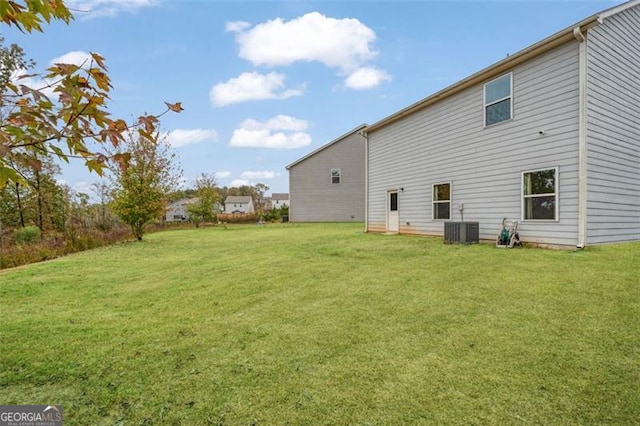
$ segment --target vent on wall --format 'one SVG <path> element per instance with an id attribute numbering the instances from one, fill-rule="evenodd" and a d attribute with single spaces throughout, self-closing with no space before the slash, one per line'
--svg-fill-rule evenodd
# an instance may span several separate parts
<path id="1" fill-rule="evenodd" d="M 460 243 L 464 244 L 477 243 L 479 242 L 479 222 L 444 222 L 444 243 Z"/>

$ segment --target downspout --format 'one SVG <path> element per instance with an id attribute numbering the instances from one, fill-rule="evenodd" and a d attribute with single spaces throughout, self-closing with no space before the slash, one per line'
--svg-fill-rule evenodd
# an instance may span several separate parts
<path id="1" fill-rule="evenodd" d="M 579 94 L 578 99 L 579 105 L 578 128 L 578 141 L 579 147 L 578 156 L 578 241 L 576 247 L 580 249 L 586 247 L 587 231 L 587 181 L 588 177 L 587 172 L 587 74 L 587 53 L 586 38 L 579 26 L 574 28 L 573 32 L 574 36 L 579 43 Z"/>
<path id="2" fill-rule="evenodd" d="M 365 130 L 360 132 L 364 139 L 365 145 L 365 201 L 364 224 L 364 233 L 368 232 L 368 213 L 369 205 L 368 207 L 369 189 L 369 177 L 368 173 L 369 165 L 369 141 L 368 134 Z"/>

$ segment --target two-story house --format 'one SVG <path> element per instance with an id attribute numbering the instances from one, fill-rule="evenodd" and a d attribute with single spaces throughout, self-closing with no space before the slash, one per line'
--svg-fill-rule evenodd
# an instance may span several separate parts
<path id="1" fill-rule="evenodd" d="M 165 222 L 184 222 L 189 220 L 189 213 L 188 208 L 192 203 L 197 202 L 197 198 L 182 198 L 184 199 L 177 200 L 168 204 L 166 209 L 165 216 Z"/>
<path id="2" fill-rule="evenodd" d="M 289 194 L 287 193 L 273 193 L 271 197 L 270 198 L 270 208 L 273 209 L 279 209 L 285 206 L 289 206 Z"/>
<path id="3" fill-rule="evenodd" d="M 255 211 L 255 210 L 252 198 L 249 196 L 229 196 L 225 199 L 224 206 L 224 213 L 251 213 Z"/>
<path id="4" fill-rule="evenodd" d="M 367 231 L 443 235 L 444 222 L 463 219 L 479 223 L 480 238 L 495 240 L 503 218 L 518 219 L 520 236 L 524 242 L 582 247 L 593 244 L 640 240 L 640 1 L 634 0 L 596 14 L 377 122 L 365 129 L 367 138 L 366 227 Z M 292 189 L 292 208 L 298 204 Z"/>
<path id="5" fill-rule="evenodd" d="M 364 221 L 365 205 L 365 140 L 361 132 L 367 127 L 364 123 L 285 167 L 289 172 L 289 187 L 290 201 L 289 220 L 296 222 L 360 222 Z"/>

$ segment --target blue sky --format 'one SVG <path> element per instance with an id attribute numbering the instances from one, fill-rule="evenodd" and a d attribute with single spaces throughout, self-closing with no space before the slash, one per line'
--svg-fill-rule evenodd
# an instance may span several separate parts
<path id="1" fill-rule="evenodd" d="M 18 42 L 41 71 L 54 60 L 79 61 L 90 51 L 105 56 L 114 87 L 110 109 L 113 115 L 131 121 L 142 113 L 161 113 L 165 101 L 183 103 L 184 112 L 163 117 L 161 128 L 179 156 L 187 187 L 201 173 L 216 173 L 219 186 L 265 183 L 272 192 L 288 192 L 288 175 L 285 166 L 361 124 L 371 124 L 483 68 L 593 14 L 622 2 L 610 1 L 281 1 L 133 0 L 75 0 L 66 3 L 79 11 L 71 25 L 56 23 L 45 27 L 44 33 L 25 35 L 13 30 L 3 32 L 7 43 Z M 90 184 L 99 180 L 97 175 L 87 173 L 79 162 L 63 166 L 62 180 L 78 191 L 88 192 Z"/>

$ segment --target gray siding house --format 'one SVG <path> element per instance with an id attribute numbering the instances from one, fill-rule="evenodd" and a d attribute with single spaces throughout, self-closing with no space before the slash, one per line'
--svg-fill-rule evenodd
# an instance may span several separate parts
<path id="1" fill-rule="evenodd" d="M 270 200 L 271 202 L 271 206 L 270 204 L 271 209 L 279 209 L 285 206 L 289 206 L 290 203 L 289 198 L 289 194 L 287 193 L 273 193 Z"/>
<path id="2" fill-rule="evenodd" d="M 199 201 L 198 196 L 193 198 L 184 198 L 173 202 L 168 205 L 166 210 L 165 217 L 165 222 L 184 222 L 190 220 L 189 207 L 193 204 Z M 221 211 L 222 207 L 220 203 L 216 202 L 213 207 L 214 212 L 218 212 Z"/>
<path id="3" fill-rule="evenodd" d="M 289 172 L 289 193 L 290 201 L 289 220 L 296 222 L 364 222 L 365 206 L 365 139 L 361 133 L 367 126 L 363 124 L 285 167 Z"/>
<path id="4" fill-rule="evenodd" d="M 188 209 L 189 205 L 197 201 L 197 199 L 193 198 L 185 198 L 173 202 L 168 205 L 166 210 L 165 217 L 165 222 L 184 222 L 189 220 L 189 213 Z"/>
<path id="5" fill-rule="evenodd" d="M 634 0 L 594 15 L 531 46 L 368 127 L 365 131 L 367 137 L 366 230 L 372 232 L 395 232 L 411 234 L 442 235 L 445 221 L 479 221 L 480 239 L 496 240 L 503 218 L 518 220 L 522 241 L 543 244 L 573 246 L 640 240 L 640 0 Z"/>
<path id="6" fill-rule="evenodd" d="M 254 205 L 251 196 L 229 196 L 225 199 L 224 206 L 224 213 L 251 213 L 255 211 Z"/>

